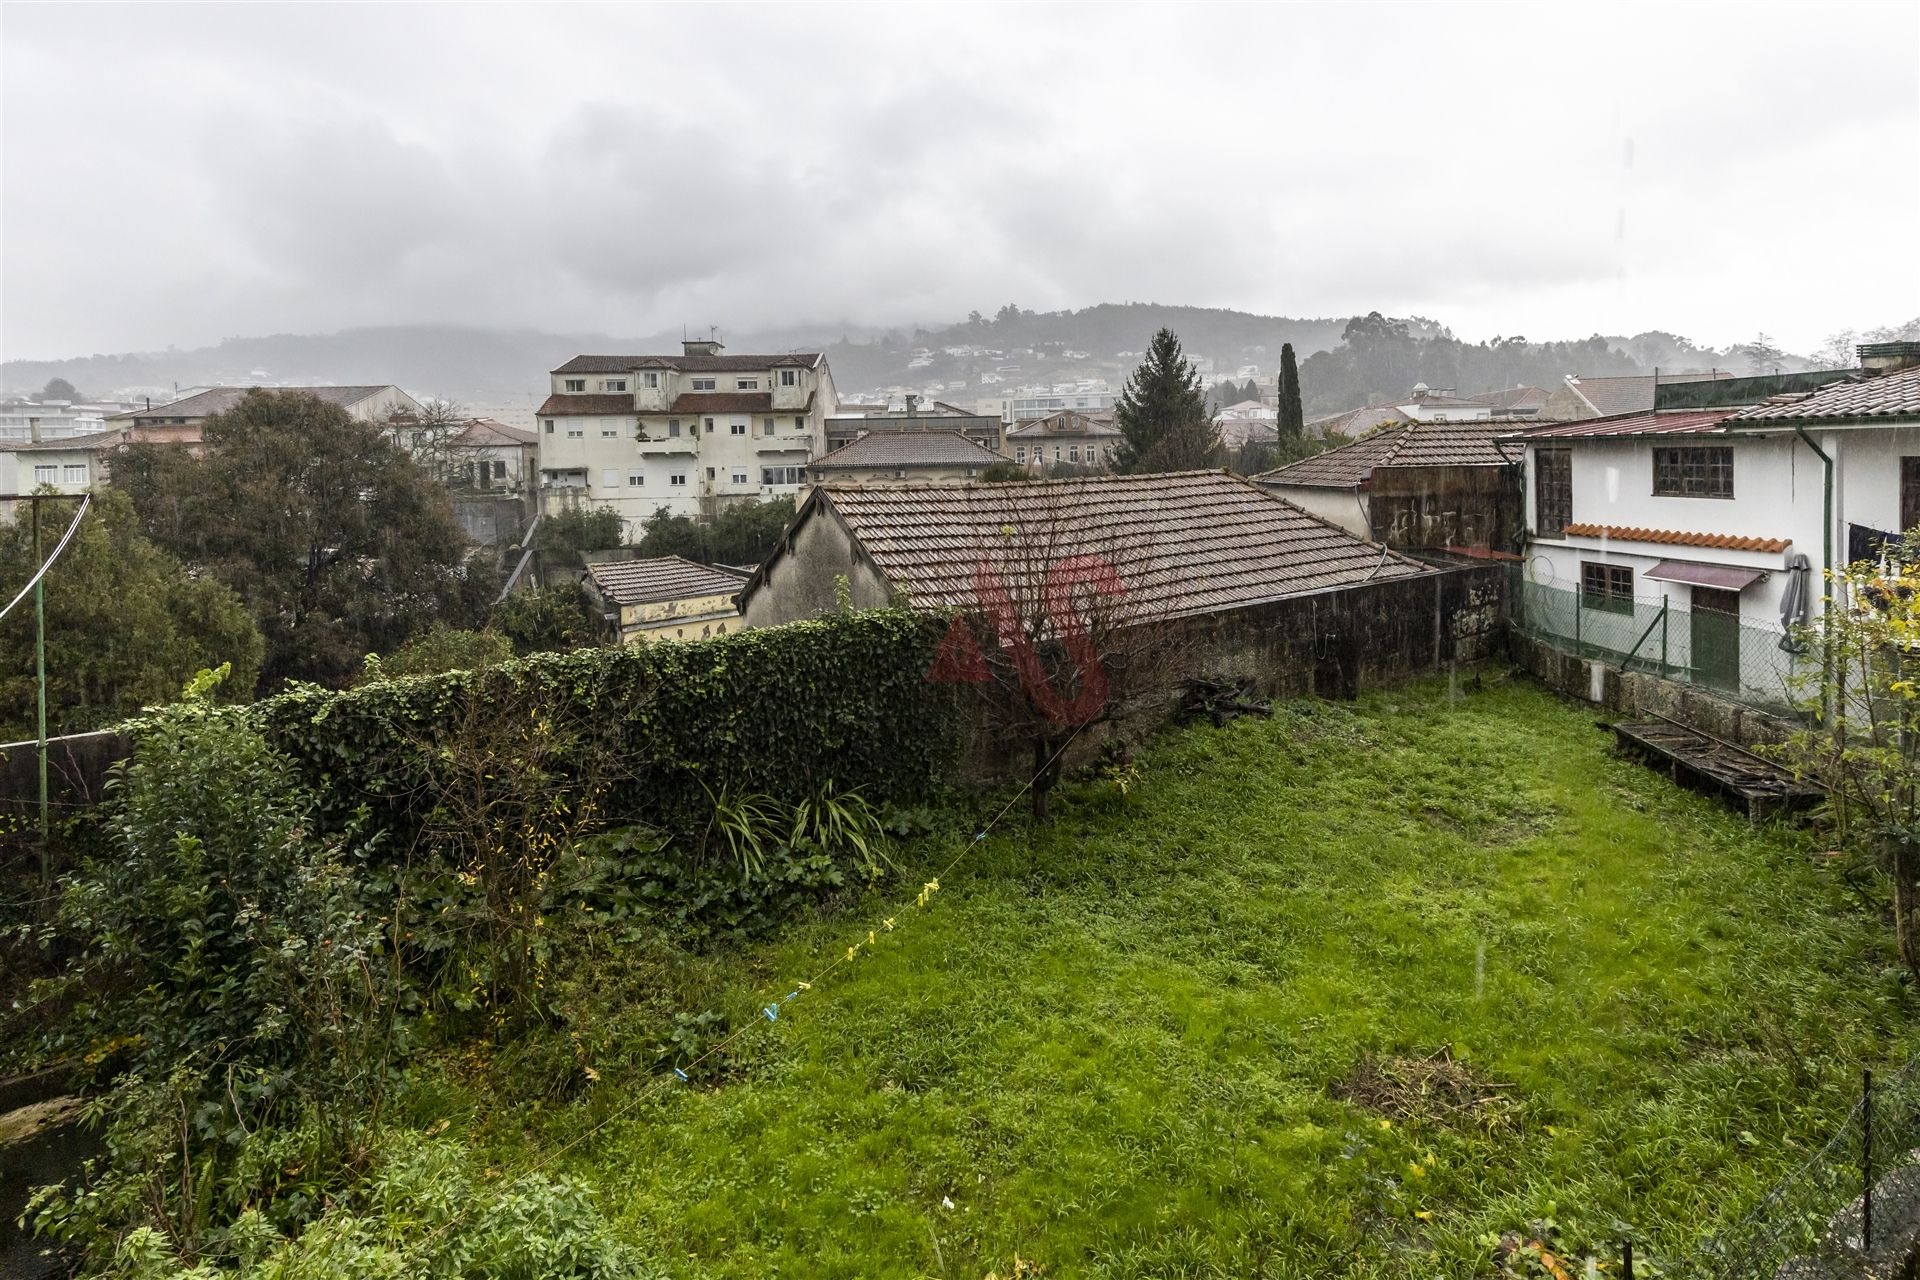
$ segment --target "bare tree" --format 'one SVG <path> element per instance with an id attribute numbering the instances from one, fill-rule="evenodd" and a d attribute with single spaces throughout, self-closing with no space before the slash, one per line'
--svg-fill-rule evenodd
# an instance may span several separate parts
<path id="1" fill-rule="evenodd" d="M 1049 797 L 1064 768 L 1066 748 L 1084 729 L 1140 711 L 1170 692 L 1191 647 L 1182 625 L 1153 615 L 1129 574 L 1145 574 L 1150 550 L 1100 519 L 1093 484 L 1061 482 L 1043 486 L 1010 486 L 1003 492 L 1002 524 L 983 538 L 973 572 L 974 605 L 954 618 L 936 656 L 931 678 L 975 685 L 996 736 L 1024 744 L 1030 756 L 1032 811 L 1037 822 L 1049 821 Z"/>

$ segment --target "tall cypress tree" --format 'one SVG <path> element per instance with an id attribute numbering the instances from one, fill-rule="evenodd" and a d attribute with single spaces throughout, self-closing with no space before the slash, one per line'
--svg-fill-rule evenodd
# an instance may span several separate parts
<path id="1" fill-rule="evenodd" d="M 1115 408 L 1115 419 L 1123 437 L 1116 451 L 1115 469 L 1133 473 L 1204 468 L 1215 464 L 1221 445 L 1218 429 L 1208 410 L 1200 375 L 1183 355 L 1179 340 L 1169 328 L 1156 332 L 1145 358 L 1128 382 Z"/>
<path id="2" fill-rule="evenodd" d="M 1304 419 L 1295 354 L 1290 343 L 1283 344 L 1278 390 L 1278 425 L 1281 438 L 1301 439 L 1304 435 Z"/>

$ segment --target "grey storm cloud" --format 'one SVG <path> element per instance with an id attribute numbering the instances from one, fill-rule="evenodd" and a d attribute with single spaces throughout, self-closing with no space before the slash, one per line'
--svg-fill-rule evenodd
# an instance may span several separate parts
<path id="1" fill-rule="evenodd" d="M 1920 200 L 1920 9 L 1888 5 L 1570 5 L 1018 6 L 0 6 L 0 355 L 26 357 L 197 344 L 227 335 L 427 321 L 640 334 L 684 323 L 745 327 L 953 319 L 1009 301 L 1042 309 L 1130 299 L 1228 306 L 1279 314 L 1421 313 L 1472 337 L 1521 332 L 1538 338 L 1663 327 L 1722 344 L 1763 329 L 1805 349 L 1833 329 L 1901 321 L 1920 308 L 1920 265 L 1838 270 L 1849 249 L 1904 238 Z"/>

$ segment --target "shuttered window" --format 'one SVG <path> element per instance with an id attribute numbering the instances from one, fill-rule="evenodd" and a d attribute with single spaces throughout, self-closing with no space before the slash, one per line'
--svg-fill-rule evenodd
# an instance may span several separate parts
<path id="1" fill-rule="evenodd" d="M 1538 536 L 1559 537 L 1572 518 L 1571 450 L 1567 448 L 1540 448 L 1535 451 L 1535 531 Z"/>

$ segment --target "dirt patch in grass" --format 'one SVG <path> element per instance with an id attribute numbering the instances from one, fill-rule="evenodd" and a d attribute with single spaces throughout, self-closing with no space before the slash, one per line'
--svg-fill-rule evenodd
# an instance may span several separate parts
<path id="1" fill-rule="evenodd" d="M 1453 1127 L 1468 1126 L 1491 1132 L 1518 1127 L 1522 1105 L 1511 1084 L 1489 1080 L 1470 1065 L 1455 1059 L 1445 1047 L 1429 1055 L 1408 1057 L 1364 1055 L 1346 1078 L 1333 1083 L 1328 1090 L 1331 1096 L 1403 1122 L 1433 1122 Z"/>

